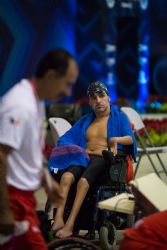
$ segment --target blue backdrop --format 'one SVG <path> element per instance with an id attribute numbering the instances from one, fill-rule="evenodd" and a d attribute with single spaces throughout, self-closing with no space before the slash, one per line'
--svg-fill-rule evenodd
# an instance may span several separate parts
<path id="1" fill-rule="evenodd" d="M 14 84 L 23 77 L 30 77 L 33 73 L 36 63 L 43 54 L 49 50 L 56 47 L 64 47 L 74 55 L 78 61 L 80 66 L 80 76 L 74 89 L 73 97 L 67 101 L 74 101 L 85 96 L 87 87 L 90 82 L 98 79 L 103 81 L 108 85 L 113 100 L 120 96 L 139 101 L 145 100 L 149 93 L 167 95 L 167 89 L 164 88 L 167 78 L 166 74 L 167 50 L 166 48 L 167 36 L 166 28 L 167 20 L 166 14 L 167 10 L 167 4 L 166 0 L 154 1 L 156 0 L 149 0 L 149 7 L 147 0 L 139 1 L 137 6 L 137 1 L 117 1 L 93 0 L 89 1 L 81 0 L 0 0 L 0 94 L 1 96 Z M 129 31 L 134 24 L 133 18 L 137 19 L 136 25 L 138 41 L 134 40 L 134 44 L 133 48 L 127 48 L 126 42 L 118 52 L 119 26 L 118 19 L 126 17 L 130 17 L 132 21 L 132 25 L 127 23 L 122 29 L 121 35 L 123 40 L 127 38 L 128 34 L 132 36 L 131 42 L 133 42 L 133 33 Z M 127 71 L 128 77 L 121 78 L 124 73 L 119 66 L 118 62 L 121 62 L 122 58 Z M 126 80 L 131 76 L 135 76 L 133 82 Z M 149 36 L 151 32 L 151 41 Z M 134 60 L 128 60 L 129 57 Z"/>

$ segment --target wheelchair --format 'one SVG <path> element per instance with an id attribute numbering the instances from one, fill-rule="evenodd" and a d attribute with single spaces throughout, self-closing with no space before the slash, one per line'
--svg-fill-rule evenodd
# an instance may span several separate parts
<path id="1" fill-rule="evenodd" d="M 134 222 L 134 216 L 112 211 L 98 209 L 98 202 L 108 198 L 110 198 L 124 192 L 130 193 L 130 192 L 125 182 L 126 176 L 126 163 L 125 159 L 126 155 L 121 153 L 114 157 L 111 152 L 107 151 L 102 154 L 106 160 L 106 166 L 108 166 L 107 174 L 108 173 L 107 179 L 105 175 L 99 179 L 95 185 L 91 187 L 87 194 L 77 217 L 74 228 L 73 236 L 79 236 L 80 230 L 86 230 L 87 234 L 83 237 L 86 239 L 93 242 L 96 241 L 97 235 L 99 239 L 102 249 L 109 250 L 113 249 L 116 244 L 117 240 L 117 229 L 121 230 L 127 227 L 130 227 Z M 65 209 L 64 216 L 64 221 L 66 221 L 70 213 L 72 207 L 76 192 L 76 186 L 73 185 L 70 190 Z M 49 202 L 46 202 L 45 213 L 47 214 L 50 208 Z M 52 217 L 50 220 L 51 222 L 54 217 L 56 210 L 54 208 Z"/>

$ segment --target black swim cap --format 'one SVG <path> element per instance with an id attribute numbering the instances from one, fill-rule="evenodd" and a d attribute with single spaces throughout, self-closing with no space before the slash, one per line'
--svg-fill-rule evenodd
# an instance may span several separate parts
<path id="1" fill-rule="evenodd" d="M 92 82 L 88 87 L 87 91 L 87 95 L 90 97 L 94 96 L 95 93 L 103 93 L 105 92 L 108 96 L 109 94 L 107 87 L 101 82 L 99 81 L 95 81 L 97 82 Z"/>

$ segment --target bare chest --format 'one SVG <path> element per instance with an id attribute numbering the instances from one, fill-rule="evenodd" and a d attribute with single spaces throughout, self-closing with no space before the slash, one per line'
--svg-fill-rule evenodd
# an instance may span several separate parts
<path id="1" fill-rule="evenodd" d="M 88 142 L 91 138 L 92 141 L 92 139 L 96 139 L 100 140 L 101 139 L 106 141 L 107 139 L 107 124 L 108 118 L 102 118 L 104 119 L 97 120 L 95 119 L 93 123 L 89 126 L 87 130 L 86 135 Z"/>

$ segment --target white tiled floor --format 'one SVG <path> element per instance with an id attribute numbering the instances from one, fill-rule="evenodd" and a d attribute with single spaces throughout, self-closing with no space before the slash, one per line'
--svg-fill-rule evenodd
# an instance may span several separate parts
<path id="1" fill-rule="evenodd" d="M 150 162 L 147 157 L 148 156 L 143 156 L 141 160 L 139 169 L 138 170 L 136 178 L 138 178 L 142 176 L 146 175 L 152 172 L 154 172 L 154 171 L 151 164 L 150 163 Z M 167 176 L 162 172 L 160 171 L 162 171 L 162 167 L 161 167 L 159 162 L 156 156 L 155 155 L 151 155 L 151 157 L 157 169 L 160 173 L 160 175 L 163 181 L 167 184 Z M 167 153 L 162 153 L 160 154 L 159 154 L 167 170 Z M 134 167 L 135 169 L 135 165 L 134 163 Z"/>

